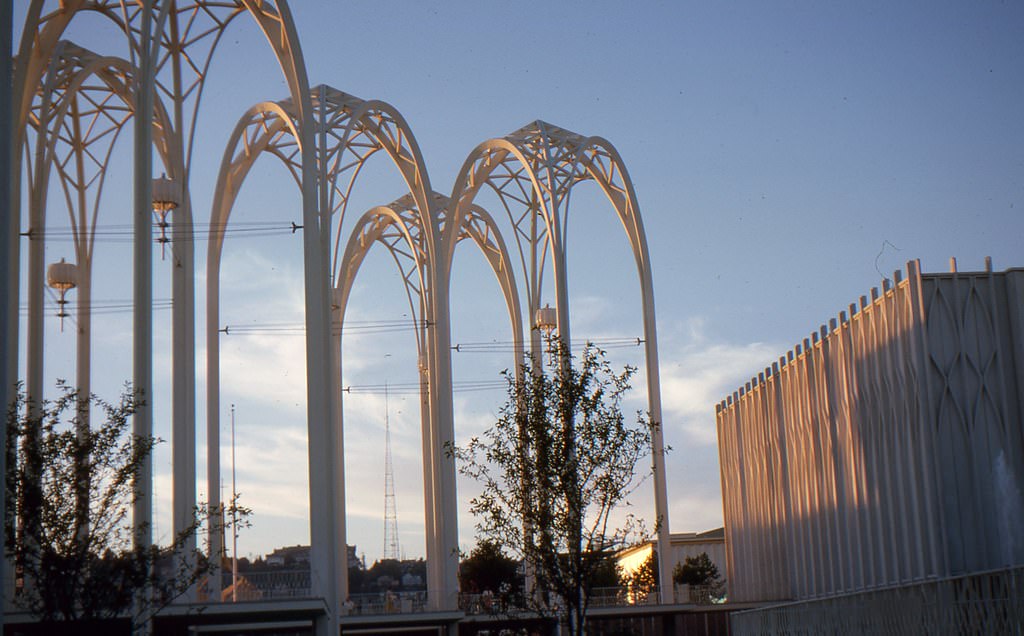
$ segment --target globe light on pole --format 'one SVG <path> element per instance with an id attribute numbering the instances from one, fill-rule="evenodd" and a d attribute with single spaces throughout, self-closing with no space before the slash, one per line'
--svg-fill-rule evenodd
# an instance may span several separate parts
<path id="1" fill-rule="evenodd" d="M 544 334 L 546 338 L 550 338 L 557 327 L 557 310 L 546 304 L 544 307 L 536 310 L 534 325 L 536 329 L 540 329 Z"/>
<path id="2" fill-rule="evenodd" d="M 66 293 L 77 286 L 77 266 L 73 263 L 67 263 L 63 257 L 59 262 L 50 264 L 47 270 L 47 282 L 48 286 L 58 291 L 60 295 L 58 301 L 58 311 L 57 315 L 60 319 L 61 332 L 63 330 L 63 322 L 64 318 L 69 316 L 65 309 L 66 303 Z"/>
<path id="3" fill-rule="evenodd" d="M 161 254 L 164 259 L 166 245 L 169 241 L 166 234 L 168 225 L 167 216 L 170 211 L 179 207 L 181 200 L 181 188 L 177 182 L 164 176 L 152 180 L 152 206 L 157 219 L 157 224 L 160 229 L 160 236 L 157 240 L 161 245 Z"/>

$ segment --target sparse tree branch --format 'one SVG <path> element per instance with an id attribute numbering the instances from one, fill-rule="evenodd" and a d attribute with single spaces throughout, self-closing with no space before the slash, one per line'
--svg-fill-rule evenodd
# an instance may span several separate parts
<path id="1" fill-rule="evenodd" d="M 58 382 L 59 397 L 27 409 L 24 395 L 20 393 L 8 413 L 6 431 L 9 456 L 7 466 L 4 534 L 7 555 L 13 559 L 19 572 L 13 601 L 41 621 L 70 621 L 130 617 L 135 626 L 143 624 L 163 607 L 177 599 L 209 572 L 216 563 L 197 550 L 184 549 L 201 529 L 205 505 L 195 507 L 191 523 L 163 546 L 133 546 L 133 536 L 140 526 L 131 519 L 131 505 L 140 495 L 136 483 L 159 439 L 131 434 L 131 419 L 141 402 L 139 396 L 127 385 L 117 403 L 109 403 L 91 395 L 84 397 L 64 382 Z M 138 590 L 149 589 L 145 603 L 135 603 Z M 250 513 L 233 501 L 243 519 Z M 83 426 L 85 415 L 93 415 L 88 420 L 99 425 Z"/>
<path id="2" fill-rule="evenodd" d="M 561 343 L 552 339 L 553 357 L 561 362 L 548 374 L 537 372 L 537 365 L 525 367 L 519 375 L 507 371 L 508 399 L 499 412 L 497 422 L 480 437 L 472 438 L 465 447 L 453 449 L 462 474 L 478 481 L 482 492 L 471 500 L 470 509 L 477 518 L 478 537 L 503 548 L 526 564 L 534 579 L 534 589 L 523 596 L 528 608 L 543 616 L 561 615 L 571 634 L 581 634 L 593 582 L 616 552 L 646 534 L 642 523 L 629 514 L 618 528 L 613 525 L 613 512 L 628 505 L 627 498 L 647 476 L 638 466 L 651 451 L 652 425 L 642 414 L 630 425 L 621 413 L 621 403 L 635 369 L 627 366 L 620 374 L 613 371 L 602 350 L 587 345 L 574 366 Z"/>

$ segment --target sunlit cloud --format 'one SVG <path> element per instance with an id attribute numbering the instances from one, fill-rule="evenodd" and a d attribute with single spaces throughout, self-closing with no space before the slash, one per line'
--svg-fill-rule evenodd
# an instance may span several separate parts
<path id="1" fill-rule="evenodd" d="M 666 442 L 674 448 L 666 460 L 673 531 L 705 530 L 721 524 L 721 514 L 714 405 L 781 349 L 766 343 L 730 343 L 709 338 L 703 320 L 666 325 L 660 351 L 663 410 Z M 307 452 L 304 405 L 305 351 L 302 337 L 250 336 L 244 346 L 224 352 L 225 366 L 249 371 L 225 379 L 226 389 L 257 405 L 263 404 L 283 413 L 287 423 L 263 421 L 248 430 L 236 448 L 243 501 L 257 509 L 257 520 L 268 516 L 303 523 L 309 518 Z M 384 514 L 384 417 L 387 410 L 391 431 L 399 530 L 404 548 L 413 556 L 423 553 L 423 466 L 419 395 L 398 393 L 386 398 L 378 393 L 345 394 L 344 394 L 346 505 L 351 542 L 359 544 L 371 562 L 379 556 Z M 454 395 L 456 438 L 462 444 L 492 426 L 505 397 L 503 390 Z M 480 489 L 461 476 L 458 481 L 460 546 L 466 551 L 475 543 L 475 519 L 468 513 L 469 501 Z M 379 348 L 355 338 L 346 352 L 346 368 L 372 369 L 386 366 Z M 629 511 L 653 524 L 653 482 L 648 479 L 631 497 Z M 646 409 L 646 380 L 641 366 L 622 408 L 626 411 Z M 250 544 L 271 546 L 295 543 L 292 538 L 265 535 L 280 522 L 249 530 Z M 628 351 L 626 356 L 635 364 L 640 352 Z M 222 470 L 227 474 L 228 462 L 223 459 Z"/>
<path id="2" fill-rule="evenodd" d="M 713 342 L 706 337 L 703 320 L 694 320 L 685 324 L 681 330 L 684 338 L 671 340 L 660 352 L 661 368 L 661 388 L 664 419 L 667 427 L 677 427 L 684 433 L 687 440 L 698 444 L 717 445 L 714 414 L 715 405 L 744 381 L 757 369 L 761 368 L 781 350 L 781 346 L 759 342 L 749 343 Z"/>
<path id="3" fill-rule="evenodd" d="M 685 515 L 677 514 L 673 515 L 673 529 L 680 531 L 700 531 L 712 529 L 722 525 L 722 500 L 718 490 L 706 493 L 686 493 L 684 489 L 676 487 L 668 492 L 677 496 L 671 497 L 669 504 L 670 511 L 685 511 Z"/>
<path id="4" fill-rule="evenodd" d="M 696 318 L 683 322 L 665 323 L 660 354 L 660 369 L 665 443 L 673 448 L 666 457 L 670 522 L 672 531 L 701 531 L 722 525 L 722 512 L 715 412 L 715 405 L 775 356 L 782 346 L 770 343 L 729 342 L 710 337 L 706 319 Z M 634 502 L 638 508 L 653 507 L 653 493 L 647 488 L 638 492 Z"/>

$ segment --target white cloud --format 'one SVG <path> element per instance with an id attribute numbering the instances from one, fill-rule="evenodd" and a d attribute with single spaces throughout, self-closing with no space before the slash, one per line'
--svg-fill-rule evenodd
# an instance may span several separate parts
<path id="1" fill-rule="evenodd" d="M 243 346 L 224 349 L 224 366 L 235 370 L 222 376 L 226 391 L 244 396 L 247 410 L 262 409 L 261 413 L 245 415 L 260 420 L 238 445 L 240 481 L 245 503 L 256 509 L 255 520 L 265 520 L 247 531 L 247 543 L 259 551 L 299 541 L 302 537 L 280 536 L 281 528 L 298 528 L 309 515 L 305 408 L 305 351 L 302 337 L 248 336 Z M 663 332 L 660 354 L 665 442 L 674 448 L 666 460 L 672 530 L 679 531 L 705 530 L 722 524 L 714 409 L 716 403 L 765 365 L 783 347 L 764 343 L 730 343 L 710 338 L 702 320 L 667 325 Z M 361 545 L 370 560 L 376 559 L 384 512 L 384 395 L 344 394 L 347 514 L 350 541 Z M 418 395 L 392 394 L 389 405 L 397 505 L 402 543 L 412 557 L 422 553 L 423 513 L 422 445 Z M 492 425 L 505 394 L 498 392 L 455 394 L 456 439 L 463 443 Z M 380 349 L 363 343 L 346 351 L 346 369 L 361 369 L 359 383 L 374 381 L 366 375 L 374 368 L 408 362 L 385 362 Z M 468 514 L 468 501 L 476 491 L 475 485 L 459 478 L 460 543 L 464 549 L 474 544 L 474 518 Z M 633 496 L 631 512 L 653 521 L 653 483 L 648 479 Z M 641 369 L 624 409 L 645 408 L 646 382 Z M 224 474 L 229 474 L 225 449 Z"/>
<path id="2" fill-rule="evenodd" d="M 688 441 L 707 445 L 718 444 L 714 419 L 715 405 L 773 359 L 782 348 L 778 345 L 762 343 L 731 343 L 710 341 L 705 334 L 703 321 L 697 320 L 685 324 L 685 339 L 664 345 L 659 353 L 663 410 L 666 427 L 679 427 Z"/>
<path id="3" fill-rule="evenodd" d="M 673 529 L 679 531 L 700 531 L 712 529 L 722 525 L 722 502 L 719 490 L 715 490 L 702 493 L 677 493 L 678 496 L 672 497 L 669 502 L 670 511 L 674 512 L 684 510 L 686 514 L 682 515 L 677 513 L 672 515 Z"/>
<path id="4" fill-rule="evenodd" d="M 773 359 L 784 347 L 769 343 L 739 343 L 716 340 L 708 335 L 706 320 L 698 319 L 666 325 L 659 352 L 665 443 L 673 448 L 666 458 L 670 522 L 672 531 L 701 531 L 722 525 L 722 511 L 715 411 L 715 404 Z M 634 501 L 638 508 L 653 510 L 653 493 L 645 485 Z"/>
<path id="5" fill-rule="evenodd" d="M 303 336 L 250 335 L 246 334 L 221 338 L 220 378 L 222 395 L 238 400 L 244 399 L 253 404 L 290 404 L 304 406 L 306 399 L 306 373 L 305 342 Z"/>
<path id="6" fill-rule="evenodd" d="M 571 302 L 571 314 L 574 331 L 579 331 L 586 333 L 605 327 L 607 323 L 606 317 L 611 308 L 611 301 L 608 297 L 588 295 L 573 295 Z"/>

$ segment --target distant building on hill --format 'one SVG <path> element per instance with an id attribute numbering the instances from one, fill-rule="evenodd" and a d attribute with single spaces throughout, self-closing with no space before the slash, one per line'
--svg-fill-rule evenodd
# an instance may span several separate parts
<path id="1" fill-rule="evenodd" d="M 277 548 L 266 556 L 264 560 L 267 565 L 272 566 L 308 566 L 310 562 L 311 549 L 309 545 L 296 545 Z M 361 562 L 356 555 L 356 546 L 352 545 L 347 545 L 349 567 L 353 567 Z"/>
<path id="2" fill-rule="evenodd" d="M 269 565 L 279 566 L 292 565 L 309 564 L 310 560 L 311 549 L 309 545 L 296 545 L 276 549 L 265 557 L 265 562 Z"/>

